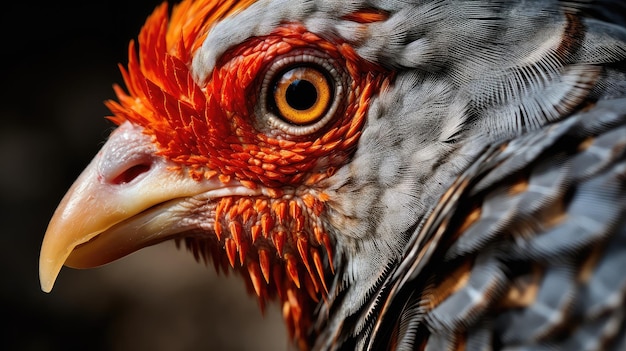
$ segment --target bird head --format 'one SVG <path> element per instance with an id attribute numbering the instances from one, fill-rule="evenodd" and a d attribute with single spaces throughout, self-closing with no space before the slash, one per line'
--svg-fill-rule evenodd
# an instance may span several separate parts
<path id="1" fill-rule="evenodd" d="M 126 89 L 116 86 L 117 101 L 107 102 L 117 129 L 67 193 L 52 218 L 41 249 L 40 277 L 43 291 L 50 291 L 62 265 L 84 269 L 105 264 L 146 246 L 173 239 L 184 243 L 198 259 L 213 262 L 217 270 L 238 270 L 263 304 L 270 299 L 278 299 L 291 332 L 298 339 L 312 323 L 305 312 L 327 295 L 329 274 L 333 272 L 334 242 L 325 215 L 329 198 L 322 185 L 354 154 L 371 100 L 388 82 L 391 76 L 385 69 L 360 57 L 350 45 L 338 37 L 324 36 L 308 31 L 302 23 L 283 21 L 244 40 L 224 39 L 233 29 L 228 20 L 253 4 L 249 1 L 185 1 L 175 7 L 170 18 L 166 3 L 158 7 L 146 22 L 136 43 L 130 42 L 128 67 L 121 67 Z M 379 20 L 384 13 L 363 11 L 350 14 L 355 24 Z"/>
<path id="2" fill-rule="evenodd" d="M 167 3 L 156 8 L 129 49 L 128 65 L 121 67 L 125 88 L 115 86 L 117 100 L 107 102 L 117 127 L 62 200 L 50 222 L 40 252 L 41 289 L 50 291 L 62 266 L 88 268 L 106 264 L 149 245 L 172 239 L 185 246 L 200 260 L 212 262 L 218 270 L 237 270 L 261 303 L 276 299 L 297 345 L 343 341 L 368 328 L 384 280 L 401 261 L 408 242 L 416 243 L 416 232 L 455 179 L 486 147 L 561 120 L 605 85 L 595 52 L 615 62 L 624 57 L 623 46 L 615 45 L 610 29 L 586 36 L 584 23 L 568 6 L 569 2 L 544 1 L 527 8 L 526 2 L 429 1 L 273 1 L 184 0 L 169 11 Z"/>

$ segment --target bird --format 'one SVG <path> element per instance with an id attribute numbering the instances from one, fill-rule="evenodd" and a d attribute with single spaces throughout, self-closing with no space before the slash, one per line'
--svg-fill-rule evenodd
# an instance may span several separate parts
<path id="1" fill-rule="evenodd" d="M 235 272 L 261 307 L 277 301 L 294 350 L 626 350 L 626 106 L 626 26 L 597 14 L 615 12 L 586 1 L 350 0 L 184 0 L 156 6 L 129 47 L 128 64 L 119 64 L 124 85 L 113 85 L 117 97 L 106 102 L 116 128 L 62 199 L 51 218 L 41 246 L 39 273 L 42 291 L 50 292 L 62 267 L 87 268 L 104 265 L 150 245 L 171 240 L 220 272 Z"/>

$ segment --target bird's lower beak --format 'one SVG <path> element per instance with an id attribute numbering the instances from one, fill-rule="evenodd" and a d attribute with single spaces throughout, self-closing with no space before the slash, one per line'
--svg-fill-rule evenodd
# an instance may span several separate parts
<path id="1" fill-rule="evenodd" d="M 199 194 L 207 194 L 204 202 L 207 207 L 212 197 L 233 191 L 232 185 L 213 180 L 196 181 L 180 169 L 174 170 L 171 162 L 155 154 L 155 147 L 150 137 L 142 133 L 142 129 L 125 122 L 113 132 L 108 141 L 71 187 L 57 208 L 48 226 L 40 252 L 40 281 L 43 292 L 50 292 L 63 264 L 77 268 L 90 268 L 110 262 L 142 248 L 171 238 L 189 229 L 194 224 L 184 220 L 192 209 L 188 199 Z M 193 211 L 198 212 L 197 200 Z"/>

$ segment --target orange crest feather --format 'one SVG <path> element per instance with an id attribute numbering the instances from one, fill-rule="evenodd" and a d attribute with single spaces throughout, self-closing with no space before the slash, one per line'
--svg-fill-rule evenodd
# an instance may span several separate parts
<path id="1" fill-rule="evenodd" d="M 293 337 L 304 344 L 315 303 L 328 296 L 327 269 L 333 273 L 332 241 L 321 219 L 328 196 L 313 188 L 346 162 L 356 147 L 366 116 L 370 101 L 391 79 L 389 73 L 380 67 L 362 59 L 351 46 L 336 39 L 330 40 L 319 36 L 297 23 L 282 24 L 266 36 L 253 37 L 235 44 L 221 56 L 203 88 L 197 85 L 190 70 L 194 52 L 199 49 L 214 25 L 220 20 L 250 5 L 254 1 L 187 1 L 174 7 L 169 20 L 167 4 L 157 7 L 142 29 L 138 39 L 138 48 L 133 40 L 129 46 L 129 61 L 126 68 L 120 66 L 128 94 L 116 85 L 117 102 L 108 100 L 107 105 L 115 115 L 111 120 L 118 124 L 128 121 L 144 127 L 145 133 L 152 135 L 161 155 L 175 162 L 197 180 L 216 177 L 225 184 L 234 179 L 244 186 L 253 189 L 264 187 L 263 196 L 255 199 L 246 197 L 226 197 L 215 200 L 214 237 L 183 239 L 197 259 L 212 260 L 218 270 L 234 268 L 242 272 L 250 288 L 259 298 L 261 305 L 275 296 L 281 301 L 284 317 Z M 277 57 L 299 49 L 318 50 L 342 65 L 350 78 L 345 100 L 332 120 L 320 130 L 303 136 L 278 135 L 258 131 L 254 118 L 260 78 L 269 64 Z M 347 17 L 361 24 L 384 19 L 385 13 L 362 11 Z M 292 193 L 298 185 L 312 190 Z M 284 185 L 291 186 L 292 194 L 285 196 Z"/>

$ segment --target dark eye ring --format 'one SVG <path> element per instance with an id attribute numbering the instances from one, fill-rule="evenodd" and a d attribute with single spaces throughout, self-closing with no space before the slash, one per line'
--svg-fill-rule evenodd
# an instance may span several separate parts
<path id="1" fill-rule="evenodd" d="M 273 128 L 277 128 L 291 135 L 305 135 L 315 132 L 331 121 L 344 100 L 347 83 L 347 74 L 335 67 L 335 60 L 322 53 L 313 52 L 310 50 L 282 57 L 274 61 L 266 72 L 261 86 L 257 119 Z"/>

